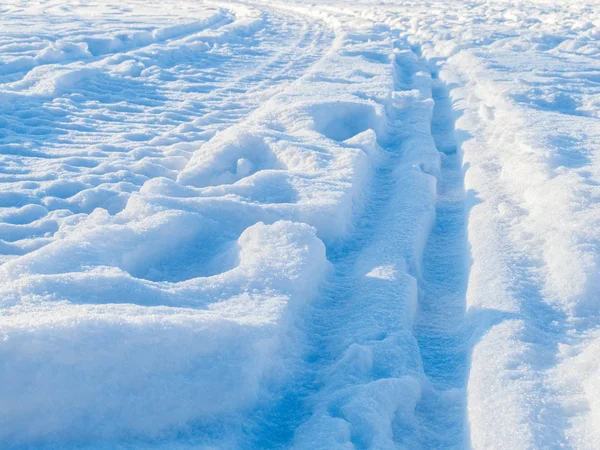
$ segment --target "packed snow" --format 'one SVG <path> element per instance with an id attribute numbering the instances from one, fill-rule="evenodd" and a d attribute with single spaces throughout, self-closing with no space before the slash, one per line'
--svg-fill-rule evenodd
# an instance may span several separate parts
<path id="1" fill-rule="evenodd" d="M 498 0 L 295 1 L 44 0 L 5 0 L 0 9 L 0 449 L 284 448 L 299 449 L 600 449 L 600 7 L 595 1 L 540 0 L 521 2 Z"/>

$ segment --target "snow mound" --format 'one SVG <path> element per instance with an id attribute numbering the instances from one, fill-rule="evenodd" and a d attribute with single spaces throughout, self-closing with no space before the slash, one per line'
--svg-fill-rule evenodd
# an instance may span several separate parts
<path id="1" fill-rule="evenodd" d="M 48 436 L 55 436 L 61 444 L 133 438 L 154 439 L 186 427 L 193 421 L 216 423 L 225 416 L 239 413 L 256 402 L 266 378 L 272 383 L 280 382 L 291 368 L 283 363 L 300 351 L 292 339 L 299 308 L 311 297 L 327 269 L 324 246 L 315 236 L 314 229 L 306 225 L 278 221 L 272 225 L 257 224 L 244 231 L 237 241 L 236 267 L 217 276 L 195 279 L 182 286 L 145 282 L 116 269 L 102 266 L 80 272 L 54 267 L 49 245 L 36 260 L 37 270 L 20 271 L 10 283 L 3 282 L 3 296 L 18 296 L 20 303 L 5 310 L 0 332 L 4 336 L 0 349 L 3 358 L 1 396 L 3 423 L 0 440 L 9 446 L 45 442 Z M 192 305 L 178 306 L 179 297 L 195 299 Z M 94 238 L 79 236 L 79 246 L 94 242 Z M 151 298 L 164 298 L 160 305 L 146 306 Z M 105 243 L 115 250 L 121 249 L 121 242 Z M 171 223 L 171 231 L 177 235 L 177 224 Z M 279 353 L 285 342 L 285 354 Z"/>

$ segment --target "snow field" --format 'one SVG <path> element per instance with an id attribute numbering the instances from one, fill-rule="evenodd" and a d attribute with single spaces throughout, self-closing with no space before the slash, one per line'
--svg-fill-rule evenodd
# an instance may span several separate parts
<path id="1" fill-rule="evenodd" d="M 34 3 L 11 0 L 0 6 L 0 323 L 0 446 L 11 448 L 483 448 L 599 448 L 598 350 L 599 248 L 598 68 L 600 18 L 592 2 L 449 1 L 274 3 L 166 2 Z"/>

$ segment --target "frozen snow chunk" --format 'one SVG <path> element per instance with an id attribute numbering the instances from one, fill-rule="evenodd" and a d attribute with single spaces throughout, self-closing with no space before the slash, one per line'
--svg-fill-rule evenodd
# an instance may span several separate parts
<path id="1" fill-rule="evenodd" d="M 140 194 L 152 194 L 161 195 L 169 197 L 193 197 L 197 195 L 197 191 L 193 188 L 186 186 L 184 186 L 169 178 L 161 177 L 160 176 L 151 179 L 144 183 L 140 190 Z"/>
<path id="2" fill-rule="evenodd" d="M 394 437 L 403 430 L 415 428 L 416 424 L 414 409 L 421 396 L 421 383 L 410 375 L 397 378 L 383 378 L 364 384 L 348 387 L 327 411 L 320 410 L 296 431 L 294 449 L 316 449 L 347 448 L 384 449 L 397 450 Z"/>
<path id="3" fill-rule="evenodd" d="M 195 152 L 184 170 L 178 175 L 178 182 L 185 185 L 189 185 L 197 187 L 214 186 L 225 184 L 231 184 L 258 171 L 268 169 L 284 169 L 283 165 L 275 155 L 265 137 L 245 129 L 217 133 L 212 139 Z"/>
<path id="4" fill-rule="evenodd" d="M 54 43 L 52 43 L 38 54 L 35 58 L 36 62 L 40 64 L 48 64 L 60 62 L 66 60 L 80 58 L 84 58 L 92 56 L 89 51 L 85 43 L 74 43 L 62 40 L 59 40 Z"/>
<path id="5" fill-rule="evenodd" d="M 48 214 L 48 210 L 40 205 L 30 204 L 19 208 L 7 208 L 0 212 L 0 221 L 6 223 L 18 225 L 27 224 L 42 218 Z"/>
<path id="6" fill-rule="evenodd" d="M 280 221 L 270 225 L 259 223 L 247 229 L 237 241 L 240 248 L 240 267 L 252 278 L 258 277 L 262 279 L 269 278 L 271 274 L 282 273 L 282 277 L 273 277 L 270 286 L 290 292 L 309 294 L 314 294 L 315 280 L 320 280 L 327 271 L 329 266 L 325 254 L 325 246 L 316 236 L 316 230 L 309 225 L 285 221 Z"/>
<path id="7" fill-rule="evenodd" d="M 378 163 L 381 157 L 382 151 L 381 147 L 377 144 L 377 133 L 372 129 L 368 129 L 363 132 L 357 134 L 350 138 L 345 140 L 344 145 L 352 147 L 359 148 L 365 152 L 374 165 Z"/>
<path id="8" fill-rule="evenodd" d="M 132 166 L 132 172 L 143 175 L 151 179 L 160 177 L 167 178 L 176 178 L 176 172 L 166 167 L 158 162 L 155 158 L 146 157 L 141 159 Z"/>
<path id="9" fill-rule="evenodd" d="M 385 280 L 389 280 L 391 281 L 396 280 L 398 271 L 394 264 L 389 264 L 387 265 L 382 265 L 374 268 L 365 275 L 365 277 L 374 278 Z"/>
<path id="10" fill-rule="evenodd" d="M 125 75 L 136 77 L 140 76 L 145 67 L 141 62 L 134 60 L 126 60 L 111 69 L 119 73 Z"/>
<path id="11" fill-rule="evenodd" d="M 88 38 L 84 39 L 85 44 L 87 44 L 87 48 L 90 53 L 94 56 L 98 56 L 116 52 L 122 50 L 124 45 L 122 41 L 116 37 L 101 37 L 97 38 Z"/>
<path id="12" fill-rule="evenodd" d="M 237 160 L 236 169 L 236 174 L 240 174 L 242 176 L 246 176 L 252 173 L 253 168 L 254 166 L 250 160 L 245 158 L 241 158 Z"/>
<path id="13" fill-rule="evenodd" d="M 223 188 L 222 194 L 235 194 L 240 196 L 249 201 L 264 204 L 295 204 L 299 199 L 299 195 L 298 190 L 303 187 L 293 175 L 289 171 L 271 170 L 263 170 L 254 174 L 239 181 L 234 185 L 229 185 Z M 218 187 L 213 189 L 205 189 L 205 194 L 215 195 L 222 187 Z"/>

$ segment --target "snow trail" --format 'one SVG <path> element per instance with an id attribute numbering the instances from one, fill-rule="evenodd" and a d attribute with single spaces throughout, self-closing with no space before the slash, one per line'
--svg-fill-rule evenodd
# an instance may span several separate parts
<path id="1" fill-rule="evenodd" d="M 386 340 L 394 327 L 394 318 L 400 319 L 405 305 L 398 299 L 394 279 L 398 259 L 393 255 L 385 255 L 385 232 L 397 233 L 386 209 L 390 207 L 397 180 L 396 168 L 401 155 L 398 139 L 402 131 L 399 124 L 402 116 L 411 113 L 393 108 L 389 118 L 390 128 L 382 157 L 372 179 L 364 210 L 356 222 L 352 235 L 342 243 L 328 247 L 328 258 L 334 266 L 333 275 L 323 288 L 323 293 L 306 314 L 302 329 L 309 348 L 298 373 L 302 375 L 289 384 L 272 406 L 258 412 L 254 420 L 258 423 L 251 432 L 253 438 L 248 448 L 329 448 L 331 442 L 327 439 L 322 442 L 313 438 L 314 429 L 328 428 L 327 419 L 341 417 L 336 400 L 331 401 L 327 397 L 339 397 L 338 389 L 346 389 L 346 382 L 341 379 L 335 380 L 340 374 L 338 364 L 349 348 L 358 350 L 365 342 Z M 359 384 L 362 377 L 372 378 L 372 373 L 346 375 L 355 378 L 352 384 Z M 381 263 L 381 267 L 373 267 L 365 271 L 365 259 L 367 265 Z M 368 271 L 374 272 L 372 277 L 364 278 Z M 358 444 L 357 438 L 351 437 L 352 444 Z M 360 357 L 360 352 L 354 355 L 349 358 Z M 378 323 L 388 315 L 389 319 Z M 375 273 L 379 269 L 381 277 Z M 365 367 L 366 372 L 373 370 Z"/>
<path id="2" fill-rule="evenodd" d="M 423 448 L 468 448 L 468 435 L 466 405 L 466 387 L 468 370 L 469 332 L 465 319 L 469 259 L 466 226 L 467 216 L 462 159 L 454 134 L 454 114 L 447 90 L 434 71 L 433 94 L 434 103 L 432 125 L 432 134 L 438 150 L 442 155 L 440 175 L 438 179 L 435 224 L 424 251 L 422 276 L 420 282 L 419 309 L 416 319 L 415 336 L 418 342 L 425 374 L 431 383 L 417 407 L 417 413 L 423 422 L 421 426 L 426 434 Z"/>
<path id="3" fill-rule="evenodd" d="M 409 97 L 407 104 L 392 109 L 389 119 L 390 124 L 386 141 L 383 146 L 385 152 L 373 179 L 367 204 L 353 231 L 353 237 L 344 244 L 328 252 L 328 258 L 335 266 L 335 275 L 326 289 L 327 294 L 315 306 L 315 312 L 308 321 L 311 325 L 308 339 L 313 343 L 309 362 L 313 376 L 310 383 L 308 404 L 313 406 L 311 415 L 296 433 L 295 448 L 329 448 L 335 439 L 362 448 L 384 448 L 391 444 L 390 436 L 378 436 L 378 431 L 370 437 L 370 425 L 377 430 L 379 424 L 368 424 L 360 431 L 360 411 L 356 411 L 357 417 L 353 417 L 352 406 L 348 404 L 354 396 L 363 397 L 371 384 L 376 390 L 371 394 L 376 396 L 374 408 L 382 410 L 381 414 L 390 414 L 377 398 L 384 396 L 394 397 L 394 380 L 405 374 L 417 375 L 419 363 L 416 345 L 409 330 L 410 317 L 414 306 L 409 303 L 416 295 L 416 283 L 414 277 L 404 273 L 411 262 L 404 259 L 411 256 L 404 240 L 419 228 L 408 226 L 404 207 L 413 205 L 402 205 L 404 197 L 398 168 L 403 156 L 401 147 L 402 137 L 411 134 L 402 127 L 409 122 L 416 127 L 420 127 L 422 117 L 413 118 L 418 100 Z M 409 92 L 413 85 L 412 76 L 415 70 L 396 64 L 396 71 L 407 72 L 405 85 L 396 84 L 397 93 Z M 421 221 L 419 215 L 429 213 L 426 200 L 413 217 L 417 224 Z M 382 420 L 391 430 L 392 418 L 388 416 Z M 313 441 L 313 435 L 322 436 L 323 440 Z M 408 387 L 419 391 L 418 383 Z M 377 356 L 384 356 L 385 360 L 377 361 Z M 376 383 L 389 381 L 390 385 Z M 407 349 L 412 352 L 403 354 Z"/>
<path id="4" fill-rule="evenodd" d="M 308 314 L 303 328 L 310 348 L 299 378 L 291 384 L 273 408 L 262 417 L 263 422 L 256 432 L 259 447 L 280 448 L 329 448 L 348 445 L 360 448 L 392 448 L 399 444 L 429 448 L 463 448 L 466 444 L 466 353 L 464 315 L 467 272 L 466 217 L 461 159 L 453 134 L 453 111 L 444 85 L 437 79 L 432 80 L 429 64 L 410 50 L 399 49 L 394 53 L 395 91 L 388 132 L 382 143 L 384 153 L 373 178 L 365 209 L 356 223 L 352 236 L 344 244 L 328 248 L 328 258 L 334 265 L 334 275 L 325 288 L 325 293 Z M 434 206 L 438 214 L 434 226 Z M 440 181 L 436 195 L 436 177 Z"/>

